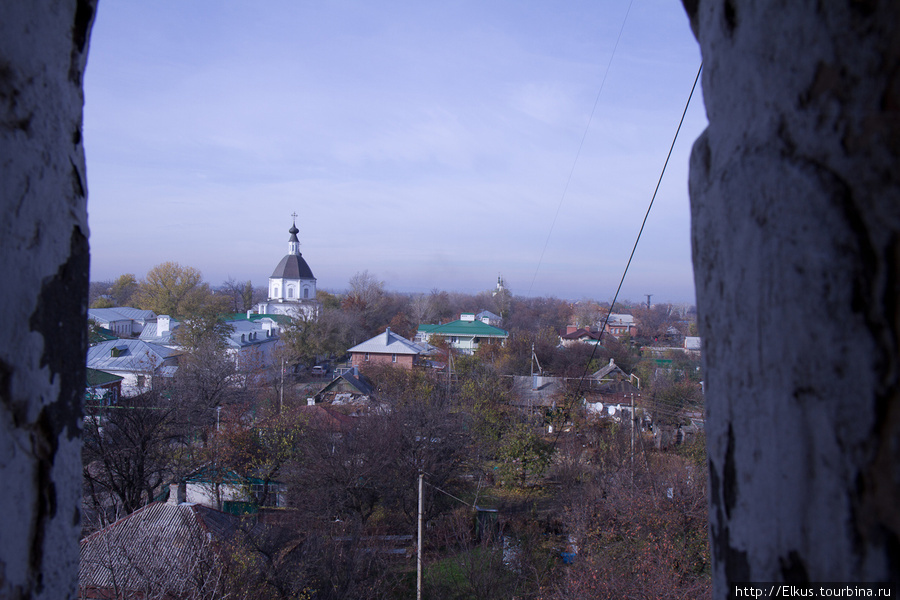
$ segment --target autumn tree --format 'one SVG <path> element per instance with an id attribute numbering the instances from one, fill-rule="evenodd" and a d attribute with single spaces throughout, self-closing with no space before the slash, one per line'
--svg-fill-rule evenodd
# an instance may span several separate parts
<path id="1" fill-rule="evenodd" d="M 204 309 L 222 313 L 226 308 L 221 302 L 221 298 L 216 298 L 207 284 L 203 282 L 201 272 L 193 267 L 183 266 L 176 262 L 164 262 L 152 268 L 141 283 L 135 298 L 140 307 L 161 314 L 184 316 L 194 314 Z"/>
<path id="2" fill-rule="evenodd" d="M 219 287 L 219 292 L 228 299 L 230 310 L 232 312 L 244 312 L 252 308 L 254 289 L 250 280 L 243 282 L 236 281 L 230 277 Z"/>
<path id="3" fill-rule="evenodd" d="M 139 287 L 135 274 L 127 273 L 118 277 L 112 284 L 108 293 L 110 297 L 116 306 L 130 306 Z"/>
<path id="4" fill-rule="evenodd" d="M 286 411 L 272 414 L 258 420 L 249 420 L 245 405 L 226 408 L 218 436 L 221 447 L 220 460 L 222 465 L 238 473 L 255 477 L 262 481 L 262 491 L 257 500 L 260 506 L 266 506 L 273 503 L 273 499 L 269 497 L 271 484 L 279 480 L 284 466 L 291 461 L 302 459 L 302 437 L 306 428 L 307 418 L 299 411 Z"/>

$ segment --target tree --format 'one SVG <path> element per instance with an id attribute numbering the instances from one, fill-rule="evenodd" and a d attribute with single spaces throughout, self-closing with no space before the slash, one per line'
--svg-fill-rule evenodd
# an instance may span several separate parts
<path id="1" fill-rule="evenodd" d="M 215 312 L 224 312 L 225 308 L 214 295 L 207 284 L 203 282 L 201 272 L 193 267 L 182 266 L 176 262 L 164 262 L 152 268 L 141 283 L 136 298 L 140 307 L 161 314 L 184 316 L 194 314 L 203 309 L 211 310 Z"/>
<path id="2" fill-rule="evenodd" d="M 175 436 L 173 427 L 175 406 L 154 390 L 128 399 L 120 404 L 111 406 L 88 406 L 85 420 L 83 458 L 84 483 L 89 500 L 97 510 L 109 505 L 110 500 L 125 515 L 154 500 L 166 481 L 170 459 L 169 452 L 170 444 Z"/>
<path id="3" fill-rule="evenodd" d="M 244 312 L 250 309 L 253 305 L 253 287 L 251 281 L 239 282 L 230 277 L 219 287 L 220 292 L 228 299 L 231 312 Z"/>
<path id="4" fill-rule="evenodd" d="M 180 399 L 179 418 L 186 427 L 206 427 L 211 425 L 215 409 L 224 404 L 238 391 L 237 368 L 234 359 L 226 352 L 225 337 L 231 328 L 215 317 L 207 316 L 196 317 L 183 323 L 179 329 L 177 339 L 188 351 L 179 358 L 179 367 L 174 376 L 174 390 Z"/>
<path id="5" fill-rule="evenodd" d="M 499 456 L 502 461 L 499 470 L 506 486 L 515 486 L 524 487 L 542 476 L 549 466 L 552 459 L 554 448 L 552 444 L 544 440 L 535 432 L 534 428 L 524 423 L 519 423 L 509 429 L 501 441 Z"/>
<path id="6" fill-rule="evenodd" d="M 127 273 L 119 276 L 113 283 L 109 289 L 109 295 L 116 306 L 131 306 L 134 295 L 138 290 L 138 283 L 134 274 Z"/>
<path id="7" fill-rule="evenodd" d="M 245 406 L 234 406 L 226 410 L 218 436 L 221 447 L 220 460 L 223 466 L 243 475 L 255 477 L 263 481 L 263 491 L 257 499 L 260 506 L 270 505 L 269 493 L 271 484 L 279 479 L 283 467 L 291 461 L 302 459 L 302 436 L 306 427 L 306 417 L 298 411 L 284 411 L 256 421 L 248 420 Z"/>

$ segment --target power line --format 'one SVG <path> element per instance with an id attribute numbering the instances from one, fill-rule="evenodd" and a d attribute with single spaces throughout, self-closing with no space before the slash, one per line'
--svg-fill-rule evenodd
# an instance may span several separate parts
<path id="1" fill-rule="evenodd" d="M 530 296 L 532 290 L 550 239 L 573 175 L 585 141 L 608 75 L 612 61 L 614 57 L 620 41 L 633 1 L 631 0 L 629 3 L 608 62 L 594 103 L 587 123 L 570 170 L 544 245 L 538 261 L 532 281 L 528 291 Z"/>
<path id="2" fill-rule="evenodd" d="M 591 354 L 587 361 L 582 375 L 574 392 L 564 404 L 564 412 L 568 412 L 581 394 L 584 382 L 586 380 L 591 363 L 608 325 L 609 319 L 623 285 L 654 203 L 671 156 L 700 76 L 702 69 L 702 61 L 696 75 L 682 114 L 671 143 L 659 177 L 630 254 L 611 304 L 603 323 L 597 342 L 593 347 Z M 554 437 L 551 450 L 555 450 L 563 428 L 559 428 Z M 632 411 L 631 418 L 635 416 Z"/>

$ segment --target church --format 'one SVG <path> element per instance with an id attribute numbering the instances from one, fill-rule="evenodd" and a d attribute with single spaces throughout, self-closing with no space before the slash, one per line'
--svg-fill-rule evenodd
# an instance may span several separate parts
<path id="1" fill-rule="evenodd" d="M 299 249 L 300 243 L 297 235 L 299 231 L 296 226 L 296 213 L 293 213 L 294 221 L 289 231 L 288 252 L 280 261 L 269 278 L 267 302 L 258 304 L 259 314 L 278 314 L 305 319 L 315 319 L 318 314 L 319 304 L 316 298 L 316 279 Z"/>

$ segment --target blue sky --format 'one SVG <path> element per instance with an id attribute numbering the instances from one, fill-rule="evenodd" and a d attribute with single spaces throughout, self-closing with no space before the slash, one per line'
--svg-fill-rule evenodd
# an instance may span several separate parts
<path id="1" fill-rule="evenodd" d="M 367 269 L 396 291 L 479 291 L 492 288 L 501 273 L 513 294 L 610 301 L 623 270 L 701 60 L 679 0 L 628 1 L 526 2 L 519 1 L 391 2 L 276 0 L 258 3 L 198 0 L 119 0 L 100 3 L 85 78 L 85 145 L 87 153 L 93 280 L 108 279 L 130 271 L 140 278 L 154 265 L 171 259 L 200 269 L 213 286 L 230 277 L 263 285 L 286 249 L 292 212 L 296 212 L 302 251 L 323 289 L 342 291 L 353 274 Z M 652 292 L 654 301 L 693 302 L 687 171 L 690 146 L 707 123 L 698 87 L 621 296 L 638 300 Z M 591 114 L 624 19 L 624 28 L 592 118 Z"/>

